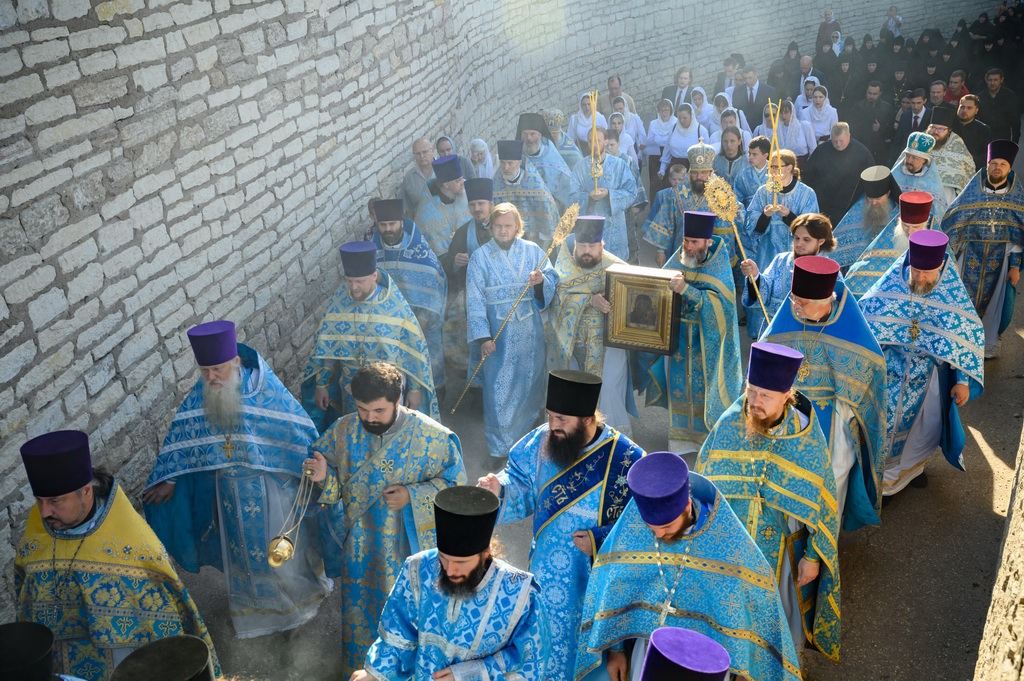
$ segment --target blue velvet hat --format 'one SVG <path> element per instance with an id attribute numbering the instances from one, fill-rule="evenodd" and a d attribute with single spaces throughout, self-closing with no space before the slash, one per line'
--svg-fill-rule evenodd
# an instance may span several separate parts
<path id="1" fill-rule="evenodd" d="M 187 332 L 198 366 L 215 366 L 229 361 L 238 356 L 236 332 L 236 328 L 233 322 L 225 320 L 218 320 L 197 325 Z"/>
<path id="2" fill-rule="evenodd" d="M 376 247 L 373 242 L 363 241 L 355 241 L 340 245 L 339 250 L 341 255 L 345 277 L 354 278 L 368 276 L 376 272 Z"/>
<path id="3" fill-rule="evenodd" d="M 579 216 L 576 221 L 573 233 L 578 243 L 597 243 L 603 241 L 603 233 L 606 220 L 605 216 Z"/>
<path id="4" fill-rule="evenodd" d="M 385 199 L 376 201 L 373 204 L 374 216 L 378 222 L 385 222 L 402 221 L 404 217 L 404 201 L 401 199 Z"/>
<path id="5" fill-rule="evenodd" d="M 801 364 L 804 359 L 804 355 L 796 350 L 780 344 L 761 342 L 756 342 L 751 345 L 747 380 L 750 385 L 770 391 L 781 392 L 788 392 L 793 384 Z"/>
<path id="6" fill-rule="evenodd" d="M 465 186 L 466 197 L 469 202 L 480 200 L 493 201 L 493 179 L 489 178 L 473 178 L 466 181 Z"/>
<path id="7" fill-rule="evenodd" d="M 632 465 L 627 474 L 627 481 L 640 514 L 645 523 L 655 526 L 667 525 L 681 516 L 689 501 L 689 471 L 686 462 L 678 455 L 672 452 L 652 452 Z"/>
<path id="8" fill-rule="evenodd" d="M 727 677 L 731 661 L 728 651 L 716 641 L 696 631 L 673 627 L 661 627 L 652 632 L 640 676 L 640 681 L 724 681 Z"/>
<path id="9" fill-rule="evenodd" d="M 995 159 L 1001 159 L 1006 161 L 1012 166 L 1019 150 L 1019 145 L 1009 140 L 1002 139 L 989 142 L 988 148 L 987 161 L 989 162 Z"/>
<path id="10" fill-rule="evenodd" d="M 684 236 L 687 238 L 708 239 L 712 238 L 716 218 L 715 213 L 695 211 L 684 211 Z"/>
<path id="11" fill-rule="evenodd" d="M 443 183 L 455 180 L 464 176 L 459 156 L 450 155 L 434 160 L 432 163 L 433 170 L 438 182 Z"/>
<path id="12" fill-rule="evenodd" d="M 497 147 L 498 157 L 500 161 L 507 161 L 522 160 L 524 143 L 520 140 L 498 140 Z"/>
<path id="13" fill-rule="evenodd" d="M 938 230 L 920 230 L 909 236 L 908 263 L 917 270 L 933 270 L 938 269 L 942 266 L 949 240 L 946 234 Z"/>
<path id="14" fill-rule="evenodd" d="M 81 489 L 91 482 L 93 475 L 88 437 L 83 431 L 66 430 L 47 433 L 31 439 L 21 446 L 20 452 L 24 466 L 34 497 L 56 497 Z"/>

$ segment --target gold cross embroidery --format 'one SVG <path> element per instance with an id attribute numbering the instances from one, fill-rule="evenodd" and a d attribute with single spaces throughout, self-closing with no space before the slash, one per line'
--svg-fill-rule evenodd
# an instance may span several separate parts
<path id="1" fill-rule="evenodd" d="M 232 444 L 230 435 L 225 435 L 225 442 L 222 446 L 222 450 L 226 455 L 229 460 L 232 458 L 232 454 L 237 448 Z"/>

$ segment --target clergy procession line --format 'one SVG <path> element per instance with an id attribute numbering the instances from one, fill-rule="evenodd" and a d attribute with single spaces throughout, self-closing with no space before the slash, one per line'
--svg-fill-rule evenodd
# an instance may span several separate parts
<path id="1" fill-rule="evenodd" d="M 339 249 L 345 283 L 326 305 L 298 396 L 293 396 L 258 352 L 238 340 L 232 320 L 207 321 L 186 332 L 200 375 L 173 417 L 142 494 L 145 518 L 134 509 L 117 477 L 92 463 L 87 433 L 61 430 L 31 439 L 20 450 L 35 501 L 14 564 L 18 621 L 0 627 L 0 677 L 7 679 L 211 679 L 222 674 L 209 631 L 176 571 L 212 566 L 223 573 L 231 624 L 239 639 L 302 629 L 333 589 L 341 590 L 340 664 L 342 679 L 558 680 L 801 679 L 801 656 L 816 652 L 839 664 L 841 632 L 840 532 L 880 525 L 886 497 L 928 484 L 925 466 L 936 451 L 962 471 L 965 439 L 958 408 L 982 394 L 985 361 L 998 356 L 999 336 L 1010 327 L 1024 246 L 1024 189 L 1011 169 L 1018 151 L 1020 108 L 1003 79 L 1016 77 L 1023 16 L 1018 6 L 958 28 L 945 47 L 940 31 L 926 30 L 914 49 L 895 7 L 885 17 L 879 40 L 842 41 L 839 20 L 826 11 L 812 59 L 792 44 L 764 83 L 738 53 L 727 57 L 710 99 L 684 66 L 664 92 L 647 127 L 615 75 L 606 93 L 585 93 L 569 120 L 558 110 L 521 114 L 514 139 L 497 141 L 497 167 L 479 138 L 461 158 L 451 137 L 417 140 L 397 198 L 370 200 L 371 227 Z M 465 382 L 468 409 L 481 410 L 488 474 L 469 482 L 459 437 L 440 421 Z M 654 248 L 653 265 L 673 274 L 653 279 L 676 316 L 646 293 L 624 301 L 606 295 L 609 268 L 639 263 L 641 240 Z M 630 438 L 640 398 L 668 411 L 669 451 L 648 453 Z M 529 566 L 513 566 L 494 554 L 494 527 L 533 517 Z M 678 342 L 665 354 L 605 342 L 613 317 L 636 329 L 671 328 Z M 755 341 L 742 369 L 740 327 Z M 936 79 L 927 107 L 922 88 L 944 70 L 950 85 Z M 826 83 L 840 93 L 838 111 L 829 104 Z M 908 95 L 899 115 L 886 100 Z"/>

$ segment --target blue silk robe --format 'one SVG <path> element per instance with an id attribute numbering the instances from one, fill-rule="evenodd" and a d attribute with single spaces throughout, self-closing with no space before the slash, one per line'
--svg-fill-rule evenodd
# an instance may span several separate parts
<path id="1" fill-rule="evenodd" d="M 834 236 L 837 242 L 837 246 L 831 257 L 839 263 L 842 268 L 848 268 L 855 263 L 868 246 L 878 235 L 880 230 L 864 224 L 864 212 L 866 205 L 866 199 L 863 195 L 853 205 L 834 229 Z M 899 216 L 899 205 L 894 196 L 890 198 L 891 209 L 886 225 Z"/>
<path id="2" fill-rule="evenodd" d="M 774 213 L 764 233 L 756 233 L 756 226 L 766 206 L 772 203 L 774 197 L 768 191 L 766 186 L 762 186 L 756 192 L 748 205 L 745 224 L 741 231 L 741 235 L 748 258 L 752 259 L 757 263 L 759 270 L 764 271 L 776 255 L 792 248 L 792 238 L 789 228 L 778 212 Z M 788 193 L 778 193 L 778 203 L 788 208 L 793 216 L 797 216 L 807 213 L 815 213 L 819 211 L 818 203 L 815 191 L 798 180 L 796 186 Z"/>
<path id="3" fill-rule="evenodd" d="M 592 444 L 588 445 L 578 461 L 564 470 L 544 455 L 550 428 L 545 424 L 535 429 L 511 449 L 507 468 L 498 475 L 503 491 L 498 523 L 513 522 L 532 515 L 534 538 L 531 548 L 530 569 L 537 577 L 541 591 L 541 599 L 549 620 L 551 652 L 546 678 L 555 681 L 572 680 L 575 666 L 576 643 L 582 612 L 583 597 L 590 574 L 592 558 L 575 547 L 571 535 L 578 530 L 588 532 L 596 552 L 631 498 L 626 476 L 630 466 L 645 454 L 643 450 L 607 424 Z"/>
<path id="4" fill-rule="evenodd" d="M 543 179 L 546 186 L 558 203 L 559 210 L 563 211 L 572 203 L 570 199 L 572 171 L 560 152 L 551 140 L 542 137 L 540 151 L 535 155 L 526 154 L 525 157 L 529 164 L 539 172 Z"/>
<path id="5" fill-rule="evenodd" d="M 682 271 L 689 285 L 682 293 L 678 347 L 672 356 L 640 355 L 641 367 L 646 369 L 647 384 L 639 386 L 641 391 L 646 390 L 646 404 L 668 407 L 670 414 L 669 440 L 685 440 L 700 444 L 719 417 L 740 396 L 743 380 L 740 364 L 740 348 L 735 296 L 727 249 L 721 237 L 714 236 L 707 261 L 691 269 L 682 264 L 678 251 L 662 268 Z M 666 384 L 666 361 L 668 366 L 668 375 Z"/>
<path id="6" fill-rule="evenodd" d="M 883 351 L 887 369 L 887 416 L 885 493 L 894 494 L 920 473 L 927 458 L 912 455 L 903 461 L 905 448 L 909 445 L 916 451 L 932 453 L 938 445 L 951 465 L 964 471 L 963 452 L 965 437 L 957 406 L 949 394 L 955 382 L 968 385 L 971 400 L 982 393 L 984 378 L 984 329 L 952 259 L 948 255 L 937 288 L 925 295 L 912 295 L 908 284 L 909 264 L 906 255 L 900 257 L 859 301 L 866 321 Z M 931 419 L 936 427 L 914 430 L 920 416 L 933 410 L 939 414 Z M 936 381 L 937 390 L 928 390 L 932 381 Z"/>
<path id="7" fill-rule="evenodd" d="M 493 240 L 483 245 L 471 256 L 467 271 L 467 340 L 471 345 L 487 339 L 493 339 L 525 286 L 532 271 L 540 269 L 544 277 L 540 299 L 535 286 L 527 291 L 496 342 L 496 349 L 483 365 L 484 428 L 490 455 L 498 457 L 506 456 L 512 445 L 533 428 L 544 406 L 546 387 L 546 356 L 543 320 L 540 313 L 551 303 L 558 277 L 543 250 L 532 242 L 516 238 L 506 252 Z"/>
<path id="8" fill-rule="evenodd" d="M 808 641 L 835 663 L 839 661 L 840 635 L 840 584 L 838 550 L 839 521 L 835 482 L 826 441 L 809 402 L 801 394 L 795 406 L 787 406 L 783 421 L 767 435 L 747 436 L 745 419 L 745 396 L 738 399 L 716 423 L 698 456 L 696 470 L 717 486 L 762 552 L 775 574 L 791 624 L 798 622 L 793 638 Z M 798 563 L 803 558 L 821 563 L 818 579 L 803 587 L 797 587 Z"/>
<path id="9" fill-rule="evenodd" d="M 697 211 L 712 212 L 705 196 L 696 194 L 691 190 L 688 177 L 674 189 L 670 187 L 658 192 L 656 197 L 666 193 L 661 202 L 658 212 L 653 218 L 645 222 L 641 229 L 642 238 L 667 256 L 679 250 L 683 244 L 684 234 L 684 211 Z M 721 218 L 715 218 L 714 234 L 722 239 L 728 250 L 730 266 L 735 264 L 737 251 L 734 234 L 729 223 Z M 742 211 L 737 201 L 737 213 L 742 216 Z"/>
<path id="10" fill-rule="evenodd" d="M 804 322 L 793 315 L 791 302 L 784 303 L 762 336 L 762 341 L 782 344 L 800 351 L 806 357 L 793 386 L 811 401 L 830 448 L 843 530 L 852 531 L 866 525 L 879 525 L 884 465 L 884 440 L 886 429 L 886 368 L 881 349 L 871 332 L 853 296 L 842 282 L 836 282 L 835 299 L 829 318 L 822 323 Z M 853 459 L 847 463 L 840 456 Z"/>
<path id="11" fill-rule="evenodd" d="M 565 162 L 570 172 L 583 157 L 582 154 L 570 136 L 562 132 L 560 142 L 554 145 Z"/>
<path id="12" fill-rule="evenodd" d="M 362 668 L 368 648 L 374 642 L 376 621 L 407 557 L 435 545 L 433 500 L 438 490 L 467 483 L 459 439 L 453 432 L 427 416 L 401 407 L 395 424 L 381 437 L 368 432 L 354 413 L 341 418 L 311 447 L 327 459 L 329 468 L 318 503 L 322 504 L 321 523 L 328 576 L 340 577 L 342 608 L 341 627 L 342 677 L 347 679 L 356 669 Z M 411 501 L 400 511 L 390 511 L 382 493 L 389 485 L 404 485 Z"/>
<path id="13" fill-rule="evenodd" d="M 635 202 L 637 198 L 636 182 L 627 162 L 620 158 L 606 154 L 603 163 L 603 174 L 598 180 L 598 186 L 608 190 L 608 197 L 593 202 L 589 197 L 589 193 L 594 190 L 594 181 L 591 175 L 592 159 L 588 157 L 576 165 L 572 172 L 571 184 L 570 203 L 578 203 L 580 207 L 580 214 L 603 216 L 607 218 L 604 228 L 604 246 L 606 250 L 623 260 L 629 260 L 629 252 L 626 216 L 626 212 Z"/>
<path id="14" fill-rule="evenodd" d="M 381 615 L 378 638 L 368 651 L 365 669 L 377 681 L 430 681 L 434 673 L 450 668 L 457 679 L 468 681 L 510 678 L 525 681 L 544 681 L 551 676 L 545 671 L 550 651 L 547 621 L 536 581 L 530 574 L 495 558 L 473 595 L 462 599 L 450 597 L 438 587 L 441 567 L 437 549 L 429 549 L 409 557 L 405 562 Z"/>
<path id="15" fill-rule="evenodd" d="M 575 674 L 576 681 L 601 665 L 602 653 L 629 638 L 648 639 L 655 628 L 664 625 L 691 629 L 706 635 L 725 647 L 731 657 L 730 672 L 757 681 L 795 681 L 800 678 L 799 663 L 771 567 L 716 487 L 700 474 L 689 474 L 691 500 L 697 509 L 696 527 L 675 544 L 657 546 L 653 533 L 641 518 L 634 500 L 630 502 L 604 543 L 595 561 L 585 596 Z M 678 579 L 679 587 L 666 605 L 668 591 Z"/>
<path id="16" fill-rule="evenodd" d="M 741 300 L 747 312 L 747 328 L 751 338 L 757 339 L 791 293 L 795 257 L 792 251 L 777 254 L 765 271 L 761 272 L 757 282 L 758 290 L 768 312 L 769 320 L 765 320 L 759 303 L 756 298 L 751 296 L 749 286 L 745 278 L 743 282 Z M 831 257 L 831 253 L 820 253 L 821 257 Z"/>
<path id="17" fill-rule="evenodd" d="M 746 210 L 749 205 L 753 197 L 760 188 L 766 184 L 769 165 L 767 163 L 760 171 L 750 165 L 744 168 L 738 175 L 734 184 L 734 188 L 737 198 Z"/>
<path id="18" fill-rule="evenodd" d="M 356 303 L 344 284 L 328 303 L 303 380 L 301 396 L 304 408 L 320 432 L 325 432 L 341 415 L 355 412 L 356 408 L 349 386 L 354 375 L 361 367 L 376 361 L 386 361 L 401 369 L 406 379 L 405 391 L 419 390 L 422 396 L 421 411 L 438 419 L 439 413 L 433 382 L 433 373 L 428 345 L 415 314 L 397 286 L 386 272 L 378 271 L 380 283 L 375 293 L 365 300 Z M 330 394 L 330 403 L 325 411 L 314 402 L 315 390 L 317 386 L 327 387 Z"/>
<path id="19" fill-rule="evenodd" d="M 909 245 L 908 237 L 903 235 L 898 213 L 885 228 L 883 228 L 847 271 L 846 278 L 847 289 L 858 299 L 865 294 L 896 260 L 906 252 Z M 933 214 L 926 229 L 936 229 L 937 221 Z"/>
<path id="20" fill-rule="evenodd" d="M 471 218 L 466 195 L 464 191 L 452 200 L 442 194 L 436 178 L 432 178 L 427 184 L 429 198 L 421 202 L 413 219 L 437 257 L 443 256 L 447 251 L 453 235 L 461 225 Z"/>
<path id="21" fill-rule="evenodd" d="M 516 182 L 507 182 L 499 169 L 495 174 L 493 180 L 493 204 L 508 202 L 516 206 L 524 221 L 525 238 L 539 244 L 550 244 L 560 216 L 557 204 L 539 172 L 525 162 L 521 169 L 520 179 Z"/>
<path id="22" fill-rule="evenodd" d="M 935 224 L 933 228 L 938 229 L 943 215 L 947 209 L 948 205 L 938 168 L 932 163 L 928 163 L 921 174 L 913 175 L 906 172 L 904 165 L 904 152 L 892 168 L 892 175 L 903 192 L 920 191 L 930 194 L 933 198 L 932 214 Z"/>
<path id="23" fill-rule="evenodd" d="M 414 222 L 407 219 L 403 223 L 404 236 L 402 242 L 394 247 L 385 245 L 378 231 L 374 230 L 372 239 L 377 247 L 377 268 L 388 273 L 412 308 L 428 345 L 435 391 L 445 386 L 444 324 L 447 301 L 447 276 L 437 257 Z"/>

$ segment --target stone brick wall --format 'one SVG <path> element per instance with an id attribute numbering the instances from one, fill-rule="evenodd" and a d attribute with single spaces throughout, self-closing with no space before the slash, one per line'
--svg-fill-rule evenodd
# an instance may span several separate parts
<path id="1" fill-rule="evenodd" d="M 682 62 L 695 66 L 698 83 L 712 82 L 723 55 L 736 50 L 765 67 L 794 36 L 810 47 L 824 3 L 766 1 L 725 22 L 702 3 L 493 0 L 0 0 L 0 508 L 0 621 L 11 619 L 13 545 L 32 500 L 17 452 L 25 438 L 62 427 L 88 430 L 97 462 L 116 470 L 131 491 L 139 490 L 175 406 L 196 376 L 184 332 L 192 323 L 229 317 L 292 386 L 297 384 L 323 304 L 340 283 L 335 246 L 365 224 L 365 199 L 392 192 L 411 161 L 408 145 L 414 135 L 452 133 L 465 149 L 471 136 L 493 140 L 513 134 L 518 112 L 556 105 L 571 113 L 578 95 L 615 71 L 646 109 Z M 984 4 L 918 0 L 903 11 L 910 34 L 935 24 L 948 31 L 968 5 L 973 16 Z M 888 3 L 864 4 L 839 17 L 854 36 L 877 31 Z"/>

